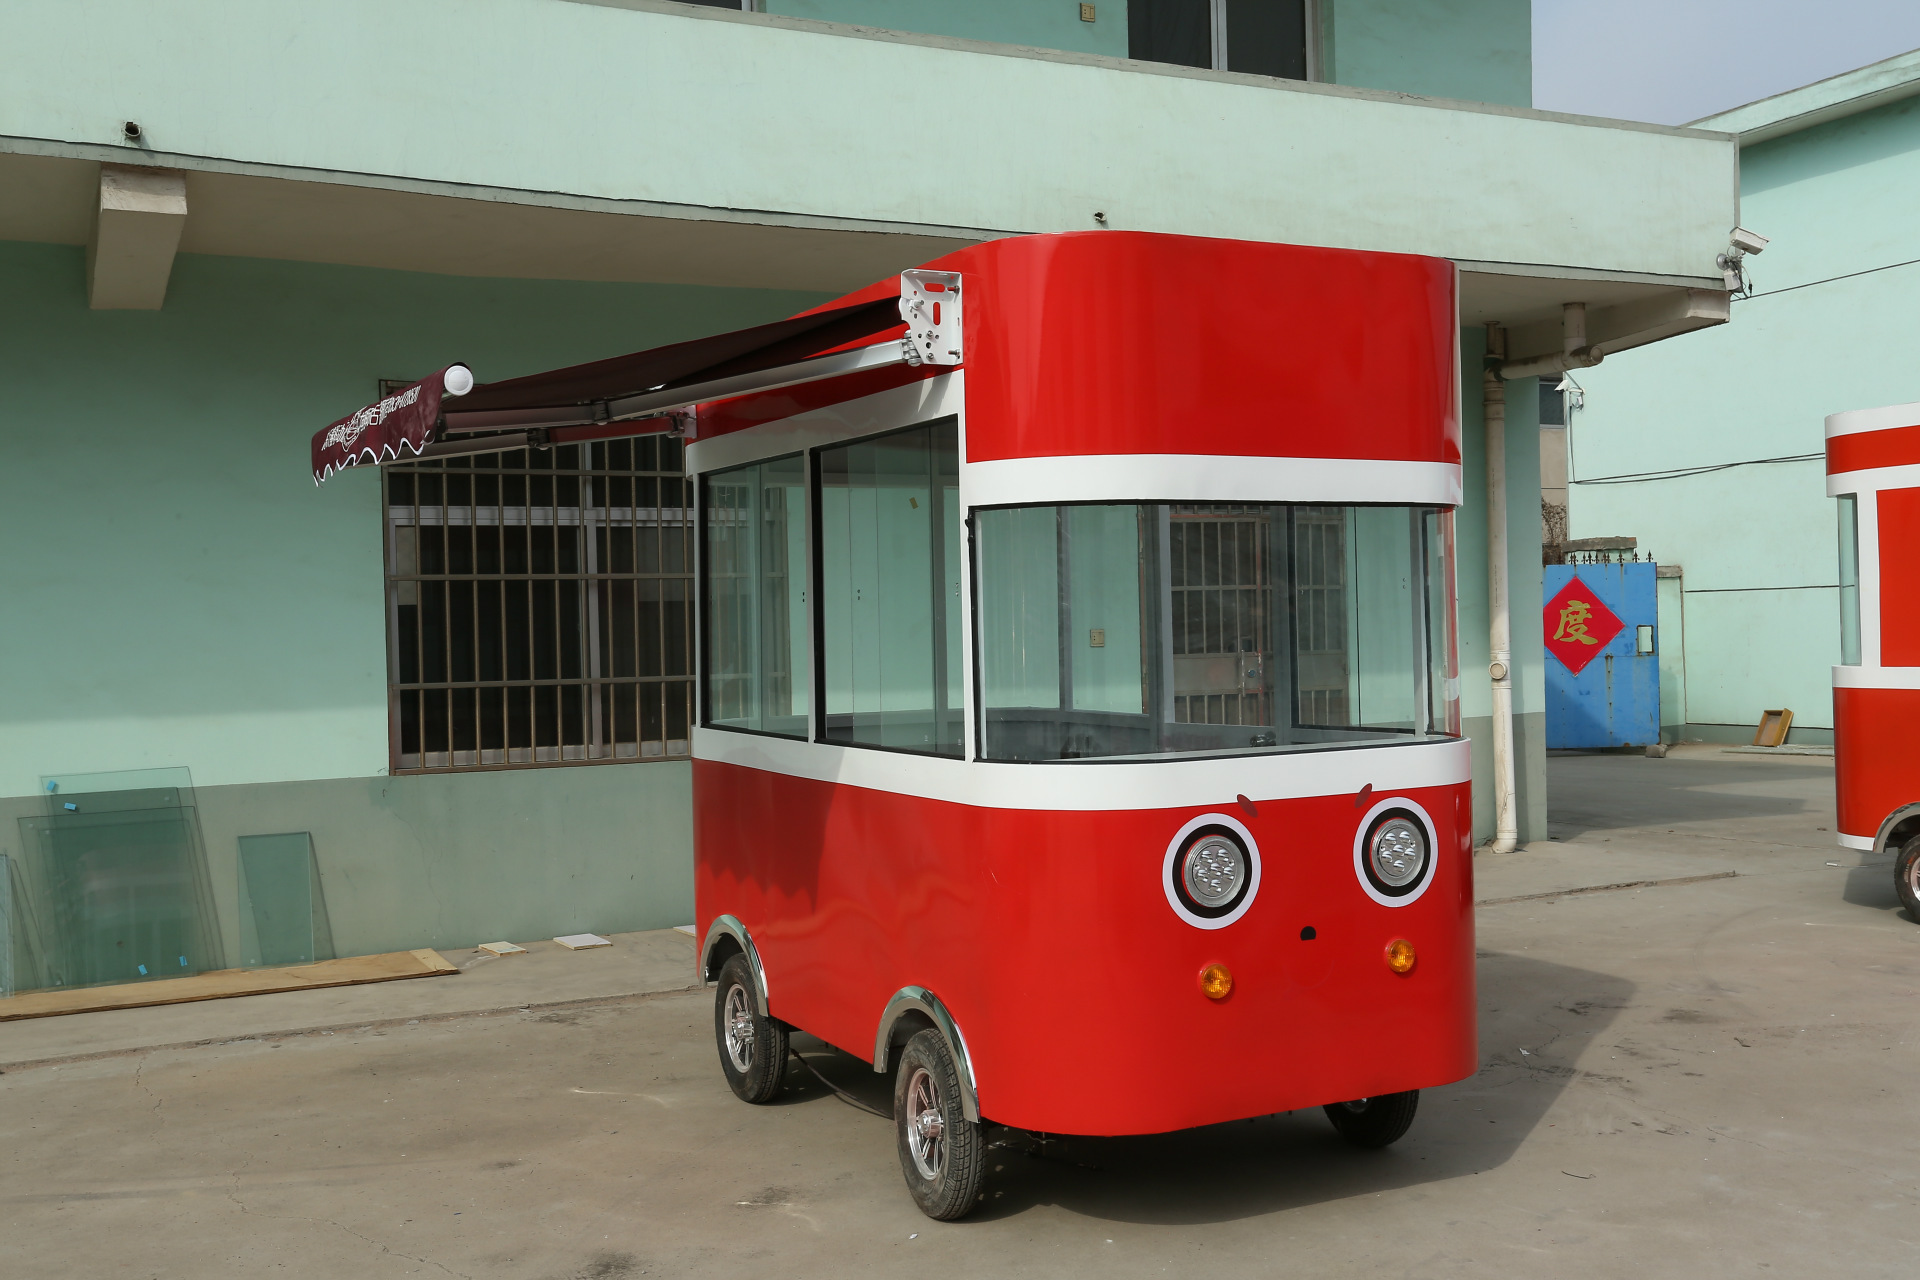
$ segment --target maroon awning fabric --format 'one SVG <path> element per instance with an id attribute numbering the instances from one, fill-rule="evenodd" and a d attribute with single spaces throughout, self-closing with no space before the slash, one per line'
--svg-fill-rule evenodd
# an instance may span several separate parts
<path id="1" fill-rule="evenodd" d="M 443 395 L 446 369 L 333 423 L 312 438 L 315 483 L 346 467 L 392 461 L 405 449 L 415 456 L 444 434 L 447 412 L 467 420 L 466 431 L 488 429 L 495 424 L 473 415 L 499 415 L 505 428 L 515 413 L 581 407 L 580 421 L 593 421 L 592 406 L 633 395 L 778 367 L 904 328 L 896 297 L 808 313 L 788 319 L 603 360 L 476 386 L 458 398 Z"/>
<path id="2" fill-rule="evenodd" d="M 583 405 L 795 362 L 903 325 L 896 298 L 820 312 L 617 357 L 477 386 L 456 405 L 461 413 Z"/>
<path id="3" fill-rule="evenodd" d="M 429 442 L 439 420 L 445 380 L 449 366 L 330 425 L 313 436 L 311 449 L 313 474 L 316 485 L 336 471 L 365 462 L 375 464 L 394 460 L 405 449 L 418 456 Z"/>

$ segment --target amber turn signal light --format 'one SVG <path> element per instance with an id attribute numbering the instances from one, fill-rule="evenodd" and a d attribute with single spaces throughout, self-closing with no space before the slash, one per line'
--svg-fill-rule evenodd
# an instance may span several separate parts
<path id="1" fill-rule="evenodd" d="M 1233 977 L 1223 964 L 1215 963 L 1204 967 L 1199 976 L 1199 983 L 1201 990 L 1209 999 L 1222 1000 L 1231 993 L 1233 986 Z"/>
<path id="2" fill-rule="evenodd" d="M 1385 951 L 1385 961 L 1390 970 L 1397 974 L 1407 974 L 1414 968 L 1416 960 L 1414 947 L 1408 940 L 1401 938 L 1390 942 Z"/>

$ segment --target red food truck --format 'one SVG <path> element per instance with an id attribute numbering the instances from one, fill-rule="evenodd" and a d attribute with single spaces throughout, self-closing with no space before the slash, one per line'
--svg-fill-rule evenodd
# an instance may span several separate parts
<path id="1" fill-rule="evenodd" d="M 1833 414 L 1826 419 L 1827 492 L 1838 500 L 1842 655 L 1833 671 L 1838 843 L 1874 855 L 1893 853 L 1896 889 L 1910 916 L 1920 922 L 1920 690 L 1920 403 Z"/>
<path id="2" fill-rule="evenodd" d="M 722 1072 L 741 1099 L 766 1103 L 780 1091 L 792 1030 L 802 1030 L 893 1075 L 899 1161 L 914 1199 L 933 1218 L 960 1218 L 980 1199 L 986 1123 L 1064 1135 L 1146 1134 L 1319 1106 L 1350 1141 L 1383 1147 L 1407 1131 L 1420 1090 L 1466 1078 L 1476 1067 L 1469 746 L 1459 733 L 1453 521 L 1462 486 L 1455 268 L 1432 258 L 1122 232 L 1013 237 L 968 248 L 787 322 L 478 388 L 456 365 L 382 419 L 383 434 L 316 446 L 315 469 L 411 454 L 564 443 L 673 426 L 699 483 L 700 707 L 692 734 L 696 909 Z"/>

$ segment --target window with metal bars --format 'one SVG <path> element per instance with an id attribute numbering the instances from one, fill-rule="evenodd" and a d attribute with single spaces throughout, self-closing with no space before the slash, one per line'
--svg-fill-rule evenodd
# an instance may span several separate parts
<path id="1" fill-rule="evenodd" d="M 1213 504 L 1172 507 L 1169 528 L 1175 722 L 1196 724 L 1265 725 L 1273 723 L 1270 689 L 1262 674 L 1273 663 L 1272 586 L 1269 545 L 1270 514 L 1266 508 Z"/>
<path id="2" fill-rule="evenodd" d="M 659 436 L 427 461 L 384 468 L 391 754 L 395 772 L 686 758 L 692 707 L 692 514 L 680 440 Z"/>

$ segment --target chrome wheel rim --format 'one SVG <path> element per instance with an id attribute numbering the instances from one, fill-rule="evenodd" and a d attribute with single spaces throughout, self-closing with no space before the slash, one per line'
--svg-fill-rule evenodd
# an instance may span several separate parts
<path id="1" fill-rule="evenodd" d="M 1341 1104 L 1346 1111 L 1355 1114 L 1362 1114 L 1367 1110 L 1370 1099 L 1363 1098 L 1345 1102 Z"/>
<path id="2" fill-rule="evenodd" d="M 745 988 L 736 983 L 726 994 L 723 1014 L 725 1049 L 731 1064 L 738 1073 L 744 1075 L 752 1068 L 754 1040 L 753 1012 Z"/>
<path id="3" fill-rule="evenodd" d="M 1916 857 L 1909 862 L 1906 871 L 1907 890 L 1910 896 L 1920 899 L 1920 857 Z"/>
<path id="4" fill-rule="evenodd" d="M 930 1072 L 924 1067 L 916 1068 L 909 1080 L 906 1095 L 905 1122 L 909 1150 L 917 1170 L 924 1179 L 932 1180 L 939 1176 L 943 1168 L 946 1151 L 944 1136 L 945 1119 L 941 1108 L 938 1088 Z"/>

